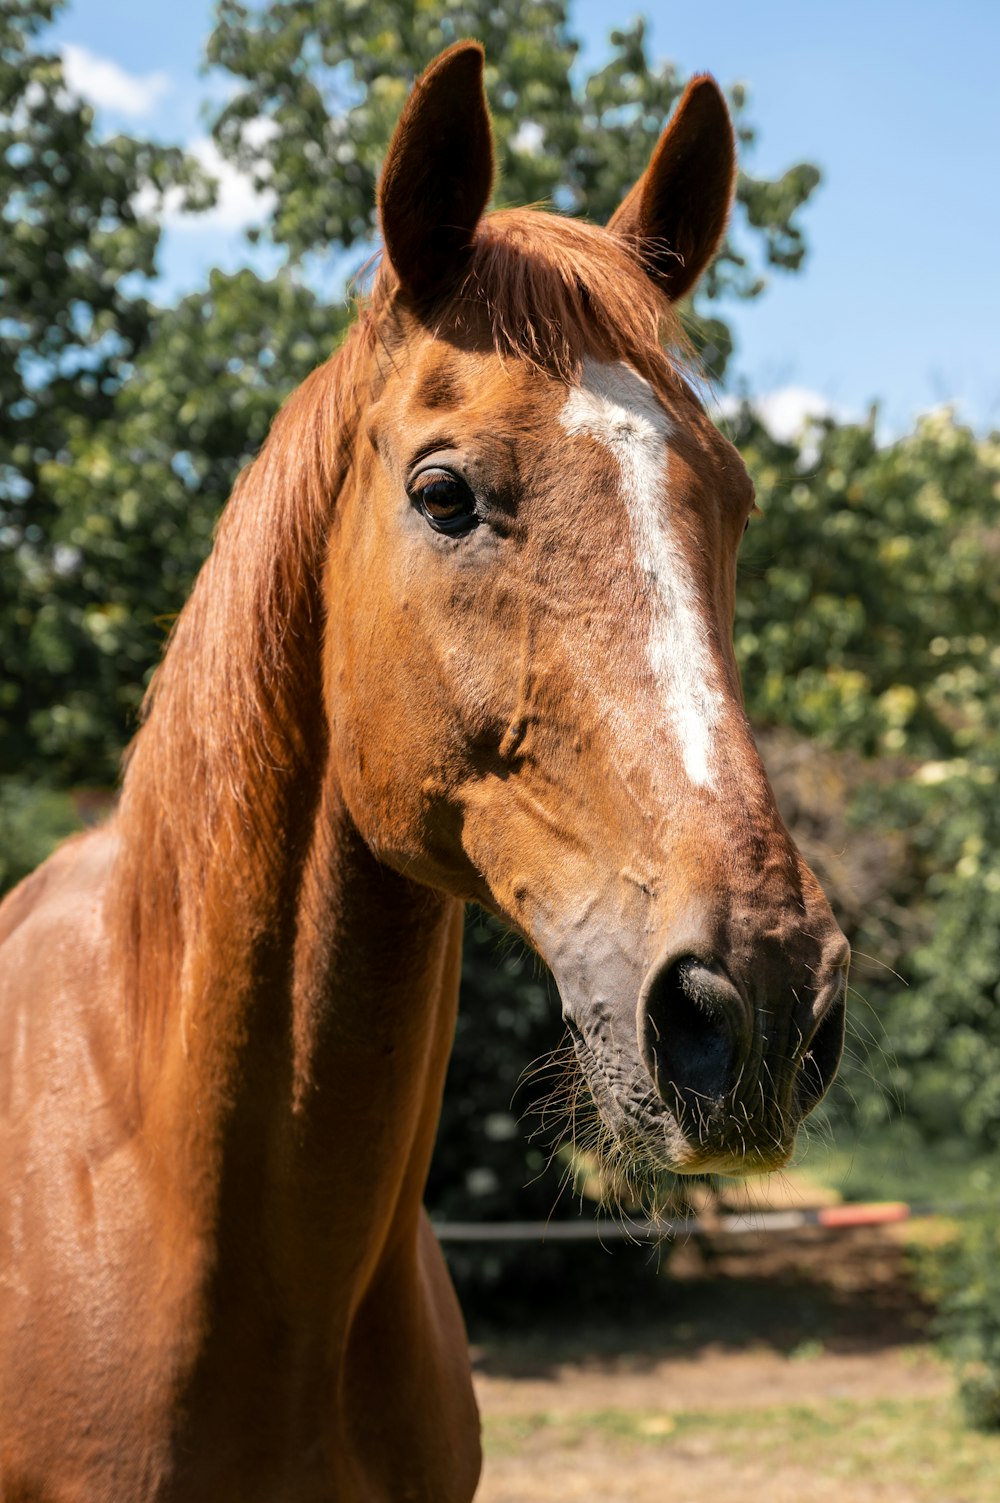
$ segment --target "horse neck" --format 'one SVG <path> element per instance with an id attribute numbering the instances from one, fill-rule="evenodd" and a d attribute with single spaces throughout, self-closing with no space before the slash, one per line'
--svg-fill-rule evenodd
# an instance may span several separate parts
<path id="1" fill-rule="evenodd" d="M 415 884 L 380 864 L 358 835 L 332 778 L 325 786 L 301 887 L 292 990 L 291 1128 L 302 1153 L 302 1206 L 308 1208 L 324 1202 L 338 1219 L 349 1206 L 357 1224 L 367 1224 L 369 1247 L 381 1247 L 393 1237 L 414 1235 L 435 1136 L 457 1010 L 463 905 Z"/>
<path id="2" fill-rule="evenodd" d="M 332 779 L 324 778 L 318 794 L 304 778 L 296 793 L 293 779 L 284 806 L 310 811 L 307 820 L 290 818 L 284 858 L 267 864 L 265 881 L 245 879 L 257 855 L 251 838 L 242 851 L 228 839 L 218 843 L 204 871 L 201 895 L 183 906 L 196 920 L 184 938 L 182 961 L 161 1027 L 141 1047 L 146 1131 L 186 1203 L 186 1216 L 219 1271 L 236 1267 L 261 1226 L 272 1228 L 268 1249 L 272 1277 L 296 1307 L 302 1290 L 322 1290 L 333 1303 L 353 1302 L 375 1275 L 380 1262 L 414 1243 L 457 1010 L 462 906 L 407 880 L 379 864 L 356 831 Z M 306 1324 L 317 1311 L 299 1311 Z"/>

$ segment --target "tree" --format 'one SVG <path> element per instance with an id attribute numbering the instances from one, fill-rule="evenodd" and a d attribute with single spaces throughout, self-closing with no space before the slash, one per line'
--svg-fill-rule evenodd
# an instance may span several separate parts
<path id="1" fill-rule="evenodd" d="M 1000 578 L 996 566 L 1000 529 L 1000 449 L 943 411 L 920 418 L 913 432 L 886 446 L 876 442 L 874 413 L 866 424 L 818 424 L 805 447 L 777 442 L 748 407 L 733 421 L 732 432 L 755 478 L 761 515 L 753 520 L 742 548 L 735 634 L 751 715 L 758 724 L 783 724 L 813 738 L 862 753 L 923 759 L 957 756 L 978 736 L 983 704 L 996 694 L 995 630 L 1000 611 Z"/>
<path id="2" fill-rule="evenodd" d="M 210 202 L 210 186 L 183 152 L 122 136 L 99 140 L 90 107 L 68 93 L 59 59 L 38 47 L 37 37 L 61 7 L 61 0 L 7 0 L 0 11 L 0 557 L 0 773 L 41 763 L 72 777 L 95 775 L 91 760 L 97 751 L 89 715 L 81 711 L 78 696 L 95 680 L 99 644 L 69 626 L 80 609 L 79 558 L 59 540 L 60 504 L 54 489 L 73 434 L 111 420 L 119 390 L 148 342 L 153 315 L 145 292 L 156 268 L 160 208 L 167 191 L 181 192 L 193 208 Z"/>
<path id="3" fill-rule="evenodd" d="M 562 0 L 516 0 L 499 7 L 491 0 L 442 0 L 419 6 L 386 0 L 274 0 L 259 9 L 236 0 L 219 0 L 217 26 L 209 41 L 207 57 L 242 81 L 216 120 L 215 133 L 222 152 L 276 192 L 275 207 L 265 233 L 298 259 L 336 248 L 370 247 L 374 239 L 375 188 L 382 155 L 413 78 L 439 50 L 464 35 L 484 42 L 498 156 L 498 192 L 503 203 L 552 202 L 558 209 L 604 223 L 640 173 L 686 81 L 672 62 L 651 62 L 643 20 L 611 33 L 612 60 L 578 84 L 571 73 L 579 48 Z M 796 215 L 820 181 L 816 167 L 800 162 L 775 180 L 739 176 L 737 226 L 703 285 L 700 301 L 757 296 L 763 286 L 760 263 L 797 271 L 806 249 Z M 720 374 L 732 343 L 725 324 L 704 319 L 697 334 L 708 369 Z M 745 118 L 745 93 L 739 86 L 729 92 L 740 140 L 749 149 L 756 134 Z"/>
<path id="4" fill-rule="evenodd" d="M 70 692 L 80 726 L 70 744 L 59 749 L 57 720 L 47 742 L 59 750 L 61 774 L 113 784 L 123 744 L 134 725 L 144 687 L 161 653 L 166 634 L 210 548 L 215 524 L 238 472 L 256 453 L 282 400 L 335 348 L 350 315 L 342 305 L 324 306 L 307 288 L 285 274 L 266 281 L 245 269 L 231 276 L 213 271 L 207 289 L 151 316 L 145 348 L 116 399 L 113 415 L 98 425 L 76 422 L 68 435 L 66 463 L 54 466 L 49 478 L 58 513 L 52 529 L 55 545 L 74 560 L 72 602 L 58 602 L 58 619 L 63 641 L 90 652 L 86 675 L 78 674 L 63 687 L 62 702 Z M 35 724 L 45 730 L 61 708 L 58 698 L 54 710 L 36 712 Z"/>

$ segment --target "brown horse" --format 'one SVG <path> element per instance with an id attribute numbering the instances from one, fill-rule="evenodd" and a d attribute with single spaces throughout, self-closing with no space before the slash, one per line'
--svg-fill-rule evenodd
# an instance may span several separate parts
<path id="1" fill-rule="evenodd" d="M 455 1017 L 463 902 L 474 899 L 505 918 L 552 966 L 585 1078 L 619 1151 L 677 1170 L 759 1171 L 785 1162 L 798 1123 L 827 1087 L 841 1051 L 847 946 L 779 818 L 743 712 L 731 638 L 736 552 L 754 497 L 740 457 L 709 421 L 683 375 L 674 302 L 690 290 L 717 247 L 732 201 L 735 147 L 725 105 L 710 78 L 694 80 L 645 172 L 605 230 L 527 210 L 484 215 L 493 177 L 480 48 L 462 43 L 440 57 L 415 87 L 387 155 L 379 197 L 387 257 L 345 347 L 292 397 L 236 491 L 161 668 L 127 766 L 120 812 L 102 829 L 70 841 L 9 897 L 0 914 L 0 1101 L 3 1121 L 0 1316 L 0 1492 L 5 1503 L 278 1503 L 466 1503 L 479 1473 L 478 1426 L 461 1315 L 421 1203 Z"/>

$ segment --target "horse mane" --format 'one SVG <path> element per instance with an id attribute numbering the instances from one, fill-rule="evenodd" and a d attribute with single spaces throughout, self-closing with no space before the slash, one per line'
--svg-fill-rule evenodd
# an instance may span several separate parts
<path id="1" fill-rule="evenodd" d="M 599 228 L 536 210 L 499 210 L 482 221 L 462 284 L 428 310 L 408 308 L 385 258 L 341 349 L 313 372 L 283 405 L 257 458 L 240 475 L 220 520 L 213 549 L 175 626 L 144 702 L 141 726 L 126 755 L 111 925 L 126 979 L 127 1016 L 137 1050 L 159 1038 L 169 1009 L 197 997 L 206 980 L 199 937 L 210 937 L 219 970 L 226 945 L 273 947 L 278 933 L 294 934 L 295 910 L 286 913 L 289 863 L 302 869 L 311 836 L 327 739 L 321 684 L 322 582 L 328 531 L 338 495 L 348 485 L 359 419 L 399 358 L 414 320 L 443 340 L 490 342 L 499 357 L 523 359 L 571 383 L 588 356 L 627 361 L 655 385 L 685 388 L 680 320 L 643 269 L 641 253 Z"/>

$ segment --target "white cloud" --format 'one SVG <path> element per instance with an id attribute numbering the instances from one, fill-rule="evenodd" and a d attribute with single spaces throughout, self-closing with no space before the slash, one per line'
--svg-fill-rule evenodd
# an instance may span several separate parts
<path id="1" fill-rule="evenodd" d="M 544 129 L 539 123 L 531 121 L 524 121 L 518 127 L 510 142 L 511 147 L 516 151 L 529 156 L 535 156 L 539 155 L 543 147 L 545 139 Z"/>
<path id="2" fill-rule="evenodd" d="M 235 231 L 258 222 L 274 208 L 275 196 L 270 188 L 258 189 L 249 176 L 222 157 L 214 141 L 208 137 L 200 137 L 187 143 L 187 150 L 217 182 L 217 201 L 214 208 L 204 213 L 186 214 L 180 207 L 182 194 L 168 193 L 165 207 L 164 220 L 172 229 L 194 232 L 211 231 Z M 248 123 L 246 134 L 248 140 L 256 147 L 262 146 L 276 128 L 273 123 L 262 118 Z"/>
<path id="3" fill-rule="evenodd" d="M 857 415 L 844 405 L 832 402 L 818 391 L 802 386 L 788 385 L 749 398 L 750 405 L 772 437 L 779 442 L 798 445 L 800 466 L 810 468 L 817 462 L 820 447 L 819 434 L 812 426 L 815 421 L 830 418 L 839 423 L 858 421 Z M 723 431 L 727 431 L 726 420 L 733 418 L 743 404 L 744 398 L 733 394 L 724 394 L 709 405 L 713 416 L 723 424 Z"/>
<path id="4" fill-rule="evenodd" d="M 811 423 L 828 417 L 840 422 L 849 422 L 855 419 L 853 414 L 843 405 L 832 402 L 816 390 L 790 384 L 749 398 L 749 404 L 774 438 L 783 443 L 797 442 L 807 436 Z M 722 420 L 730 419 L 738 413 L 746 397 L 727 392 L 709 404 L 713 414 Z"/>
<path id="5" fill-rule="evenodd" d="M 706 386 L 701 389 L 701 393 L 705 401 L 709 414 L 716 423 L 724 424 L 739 412 L 743 402 L 740 396 L 730 393 L 720 393 Z"/>
<path id="6" fill-rule="evenodd" d="M 94 105 L 112 110 L 129 117 L 140 117 L 151 113 L 159 101 L 173 87 L 169 76 L 161 71 L 142 76 L 131 75 L 110 59 L 101 57 L 76 44 L 68 43 L 62 47 L 64 73 L 70 89 Z"/>
<path id="7" fill-rule="evenodd" d="M 813 420 L 829 417 L 842 420 L 846 414 L 818 392 L 805 387 L 790 385 L 772 391 L 754 399 L 753 406 L 771 435 L 780 442 L 789 443 L 802 438 Z"/>
<path id="8" fill-rule="evenodd" d="M 255 150 L 260 150 L 278 134 L 278 124 L 272 119 L 262 116 L 246 120 L 243 125 L 242 132 L 243 141 L 246 145 Z"/>

